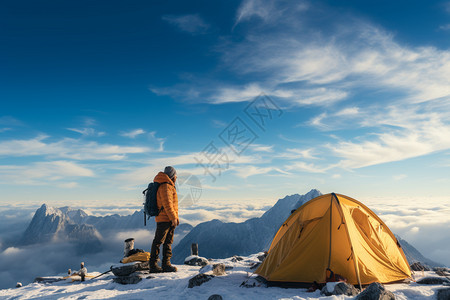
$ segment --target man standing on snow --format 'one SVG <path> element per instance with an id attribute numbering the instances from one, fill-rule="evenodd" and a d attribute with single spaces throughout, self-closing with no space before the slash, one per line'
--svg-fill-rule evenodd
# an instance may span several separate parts
<path id="1" fill-rule="evenodd" d="M 160 185 L 157 191 L 157 206 L 160 211 L 159 215 L 155 217 L 156 225 L 155 237 L 152 244 L 150 260 L 149 261 L 151 273 L 170 272 L 176 272 L 177 268 L 171 265 L 170 260 L 172 253 L 172 247 L 174 232 L 175 228 L 179 225 L 178 210 L 178 199 L 175 184 L 177 177 L 176 170 L 171 166 L 166 166 L 164 172 L 160 172 L 155 176 L 154 181 L 160 184 Z M 162 268 L 157 265 L 158 261 L 161 243 L 163 246 L 163 251 Z"/>

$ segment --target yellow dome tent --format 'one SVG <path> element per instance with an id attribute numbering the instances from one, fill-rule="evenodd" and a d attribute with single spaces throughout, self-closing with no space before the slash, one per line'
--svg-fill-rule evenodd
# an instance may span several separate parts
<path id="1" fill-rule="evenodd" d="M 375 282 L 386 283 L 400 281 L 411 277 L 411 271 L 401 246 L 390 230 L 378 216 L 363 204 L 347 196 L 331 193 L 314 198 L 303 205 L 290 215 L 280 228 L 274 238 L 269 249 L 267 257 L 255 272 L 274 285 L 283 285 L 307 283 L 326 283 L 327 269 L 346 278 L 348 283 L 354 284 L 365 285 Z"/>

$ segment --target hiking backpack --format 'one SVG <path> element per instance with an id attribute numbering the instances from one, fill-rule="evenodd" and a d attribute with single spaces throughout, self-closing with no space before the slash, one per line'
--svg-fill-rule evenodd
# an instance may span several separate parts
<path id="1" fill-rule="evenodd" d="M 162 209 L 158 209 L 157 202 L 157 193 L 158 189 L 161 184 L 167 184 L 168 182 L 159 183 L 157 182 L 153 182 L 149 183 L 148 188 L 143 191 L 142 193 L 143 193 L 145 197 L 144 208 L 144 224 L 146 227 L 146 220 L 153 216 L 158 216 L 159 214 L 163 209 L 163 207 L 160 208 Z"/>

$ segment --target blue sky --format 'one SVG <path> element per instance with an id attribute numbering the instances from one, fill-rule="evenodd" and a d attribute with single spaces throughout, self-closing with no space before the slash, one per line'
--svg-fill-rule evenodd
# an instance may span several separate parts
<path id="1" fill-rule="evenodd" d="M 445 197 L 450 193 L 450 38 L 450 1 L 244 1 L 135 1 L 128 3 L 121 1 L 14 1 L 1 3 L 0 22 L 0 199 L 5 202 L 140 201 L 140 192 L 164 165 L 173 165 L 182 173 L 195 174 L 202 182 L 204 201 L 261 201 L 316 188 L 325 193 L 334 191 L 362 200 L 366 198 Z"/>

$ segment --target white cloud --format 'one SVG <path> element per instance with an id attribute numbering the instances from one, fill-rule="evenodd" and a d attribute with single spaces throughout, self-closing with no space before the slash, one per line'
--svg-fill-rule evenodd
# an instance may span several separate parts
<path id="1" fill-rule="evenodd" d="M 107 133 L 103 132 L 100 132 L 96 130 L 93 128 L 67 128 L 67 130 L 68 130 L 79 133 L 84 136 L 88 136 L 99 137 L 103 136 Z"/>
<path id="2" fill-rule="evenodd" d="M 212 120 L 212 123 L 214 127 L 219 128 L 224 128 L 229 124 L 225 122 L 220 120 Z"/>
<path id="3" fill-rule="evenodd" d="M 450 2 L 446 2 L 443 4 L 446 11 L 446 12 L 450 14 Z"/>
<path id="4" fill-rule="evenodd" d="M 145 133 L 146 132 L 142 129 L 134 129 L 136 130 L 132 130 L 128 132 L 121 132 L 120 135 L 126 137 L 132 138 L 132 139 L 137 137 L 137 136 Z"/>
<path id="5" fill-rule="evenodd" d="M 7 128 L 0 128 L 0 133 L 12 130 L 12 128 L 11 128 L 5 127 Z"/>
<path id="6" fill-rule="evenodd" d="M 339 111 L 334 114 L 336 116 L 354 116 L 359 114 L 359 112 L 360 112 L 358 107 L 347 107 L 349 108 L 345 108 Z"/>
<path id="7" fill-rule="evenodd" d="M 203 34 L 207 32 L 210 26 L 197 14 L 188 14 L 186 15 L 166 15 L 162 16 L 162 19 L 175 26 L 182 31 L 184 31 L 194 35 L 199 34 Z"/>
<path id="8" fill-rule="evenodd" d="M 62 183 L 58 184 L 58 187 L 63 188 L 73 188 L 78 187 L 78 183 L 76 182 L 68 182 L 66 183 Z"/>
<path id="9" fill-rule="evenodd" d="M 268 146 L 270 145 L 253 144 L 252 143 L 249 147 L 249 150 L 256 152 L 263 152 L 270 153 L 274 152 L 274 145 Z"/>
<path id="10" fill-rule="evenodd" d="M 309 159 L 317 159 L 317 158 L 314 154 L 315 149 L 311 148 L 305 149 L 299 149 L 287 148 L 285 152 L 276 155 L 276 157 L 280 158 L 291 159 L 296 159 L 300 158 Z"/>
<path id="11" fill-rule="evenodd" d="M 325 112 L 322 113 L 312 118 L 308 123 L 311 126 L 316 127 L 320 129 L 327 130 L 331 128 L 330 126 L 324 123 L 323 124 L 323 120 L 326 120 L 328 116 L 329 115 Z"/>
<path id="12" fill-rule="evenodd" d="M 310 173 L 324 173 L 329 169 L 332 167 L 321 167 L 311 163 L 307 163 L 302 161 L 297 161 L 299 162 L 294 162 L 290 164 L 285 166 L 286 171 L 287 170 L 296 171 L 302 171 Z"/>
<path id="13" fill-rule="evenodd" d="M 244 0 L 241 4 L 237 11 L 235 27 L 239 23 L 249 20 L 253 17 L 257 17 L 261 19 L 266 22 L 278 20 L 282 16 L 282 12 L 277 8 L 277 1 L 272 0 L 268 1 L 258 0 Z M 294 5 L 289 8 L 298 12 L 307 10 L 309 6 L 305 1 L 296 1 Z"/>
<path id="14" fill-rule="evenodd" d="M 256 175 L 266 174 L 274 170 L 274 168 L 272 167 L 258 167 L 250 165 L 246 165 L 248 166 L 242 166 L 236 167 L 236 166 L 232 168 L 238 177 L 245 178 Z"/>
<path id="15" fill-rule="evenodd" d="M 260 164 L 268 161 L 263 159 L 258 154 L 248 155 L 242 154 L 238 156 L 230 149 L 226 147 L 219 149 L 221 157 L 220 164 L 220 168 L 216 169 L 212 169 L 216 166 L 209 166 L 210 162 L 203 152 L 194 152 L 185 154 L 170 156 L 155 158 L 147 163 L 145 163 L 143 167 L 132 169 L 116 175 L 112 178 L 118 183 L 118 185 L 125 189 L 135 189 L 137 183 L 141 182 L 145 182 L 149 180 L 163 168 L 168 165 L 174 166 L 177 170 L 179 172 L 189 173 L 197 176 L 206 175 L 205 168 L 200 164 L 202 164 L 208 169 L 214 170 L 214 173 L 223 173 L 229 171 L 238 166 L 245 164 Z"/>
<path id="16" fill-rule="evenodd" d="M 120 160 L 125 158 L 126 154 L 133 154 L 150 152 L 152 150 L 146 147 L 133 147 L 105 144 L 100 144 L 96 142 L 92 142 L 75 139 L 65 138 L 55 142 L 45 142 L 50 138 L 45 135 L 41 135 L 34 138 L 26 140 L 8 140 L 0 142 L 0 155 L 7 156 L 25 157 L 28 156 L 46 156 L 62 158 L 68 158 L 78 160 Z"/>
<path id="17" fill-rule="evenodd" d="M 397 175 L 394 175 L 393 178 L 394 180 L 398 181 L 406 178 L 408 176 L 405 174 L 401 174 Z"/>
<path id="18" fill-rule="evenodd" d="M 434 152 L 450 148 L 450 125 L 444 125 L 438 117 L 437 119 L 433 118 L 414 124 L 404 122 L 405 129 L 394 130 L 387 132 L 371 136 L 368 140 L 351 142 L 342 141 L 328 146 L 330 150 L 338 156 L 344 158 L 340 162 L 340 166 L 346 168 L 357 168 L 389 162 L 403 160 L 409 158 L 430 154 Z M 412 128 L 407 127 L 412 126 Z"/>
<path id="19" fill-rule="evenodd" d="M 10 247 L 6 249 L 2 252 L 2 255 L 8 256 L 11 255 L 15 255 L 19 254 L 24 251 L 19 248 L 14 247 Z"/>
<path id="20" fill-rule="evenodd" d="M 413 226 L 410 230 L 410 233 L 416 234 L 417 233 L 420 231 L 420 228 L 416 226 L 414 228 Z"/>
<path id="21" fill-rule="evenodd" d="M 438 28 L 445 31 L 450 30 L 450 24 L 445 24 L 447 25 L 442 25 Z"/>
<path id="22" fill-rule="evenodd" d="M 95 176 L 94 172 L 90 169 L 84 166 L 68 161 L 52 161 L 50 162 L 37 162 L 25 166 L 11 165 L 4 165 L 0 166 L 0 177 L 3 182 L 7 182 L 10 184 L 43 184 L 66 179 L 66 178 L 89 177 Z M 74 182 L 68 183 L 60 183 L 61 187 L 75 187 Z"/>
<path id="23" fill-rule="evenodd" d="M 4 116 L 0 117 L 0 125 L 13 126 L 23 126 L 23 123 L 19 120 L 11 116 Z"/>

